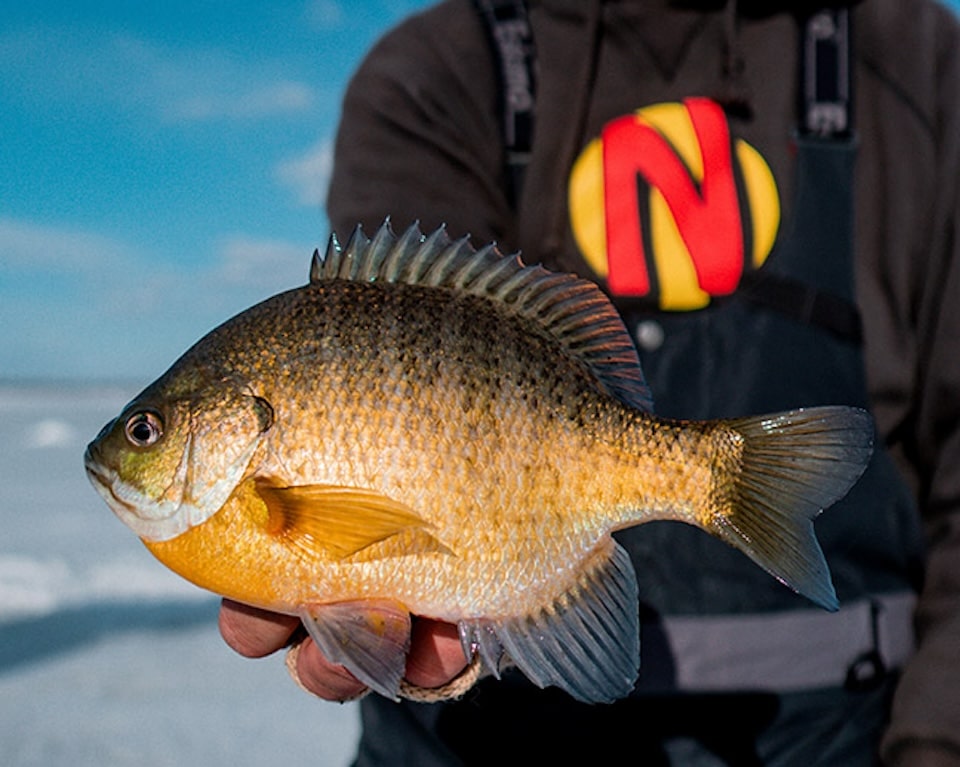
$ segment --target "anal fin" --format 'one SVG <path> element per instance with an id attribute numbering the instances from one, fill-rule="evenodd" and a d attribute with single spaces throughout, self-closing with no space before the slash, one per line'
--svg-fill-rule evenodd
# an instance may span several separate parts
<path id="1" fill-rule="evenodd" d="M 636 680 L 639 666 L 639 635 L 638 594 L 634 570 L 626 551 L 610 539 L 606 549 L 571 589 L 532 614 L 499 620 L 475 619 L 461 621 L 459 628 L 465 652 L 477 651 L 494 674 L 499 675 L 504 653 L 532 681 L 540 687 L 557 686 L 579 700 L 587 702 L 611 702 L 630 693 Z"/>

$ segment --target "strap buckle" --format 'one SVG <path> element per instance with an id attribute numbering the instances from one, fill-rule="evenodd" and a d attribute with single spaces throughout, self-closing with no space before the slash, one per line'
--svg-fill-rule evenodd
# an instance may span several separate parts
<path id="1" fill-rule="evenodd" d="M 850 136 L 852 130 L 849 11 L 845 8 L 819 10 L 804 22 L 802 50 L 800 128 L 804 134 L 827 138 Z"/>

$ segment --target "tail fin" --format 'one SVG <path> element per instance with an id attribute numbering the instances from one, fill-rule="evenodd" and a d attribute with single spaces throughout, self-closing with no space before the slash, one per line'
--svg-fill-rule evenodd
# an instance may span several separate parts
<path id="1" fill-rule="evenodd" d="M 839 607 L 825 558 L 814 533 L 813 521 L 823 509 L 843 497 L 861 476 L 871 456 L 874 432 L 872 417 L 864 410 L 838 406 L 802 409 L 771 415 L 730 420 L 725 423 L 743 436 L 742 473 L 729 497 L 730 509 L 713 527 L 712 532 L 742 551 L 784 584 L 828 610 L 835 610 Z"/>

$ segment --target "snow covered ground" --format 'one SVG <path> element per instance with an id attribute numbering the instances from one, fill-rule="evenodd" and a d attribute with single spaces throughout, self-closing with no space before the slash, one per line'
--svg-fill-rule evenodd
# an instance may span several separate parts
<path id="1" fill-rule="evenodd" d="M 220 640 L 216 627 L 217 600 L 178 578 L 157 563 L 110 511 L 88 484 L 82 468 L 83 447 L 135 392 L 121 387 L 23 386 L 0 385 L 0 764 L 10 767 L 217 766 L 243 767 L 290 764 L 339 767 L 351 760 L 359 728 L 357 706 L 321 702 L 299 691 L 288 678 L 279 656 L 253 662 L 236 656 Z"/>

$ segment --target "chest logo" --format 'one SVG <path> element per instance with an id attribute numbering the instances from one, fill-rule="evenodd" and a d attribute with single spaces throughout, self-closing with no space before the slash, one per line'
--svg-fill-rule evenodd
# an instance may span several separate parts
<path id="1" fill-rule="evenodd" d="M 609 122 L 578 158 L 570 175 L 568 201 L 573 233 L 583 256 L 614 296 L 649 300 L 663 310 L 693 310 L 705 307 L 712 297 L 734 293 L 744 272 L 762 266 L 773 246 L 780 220 L 779 198 L 772 172 L 758 151 L 741 139 L 732 136 L 723 108 L 709 99 L 692 98 L 680 103 L 667 103 L 650 106 Z"/>

